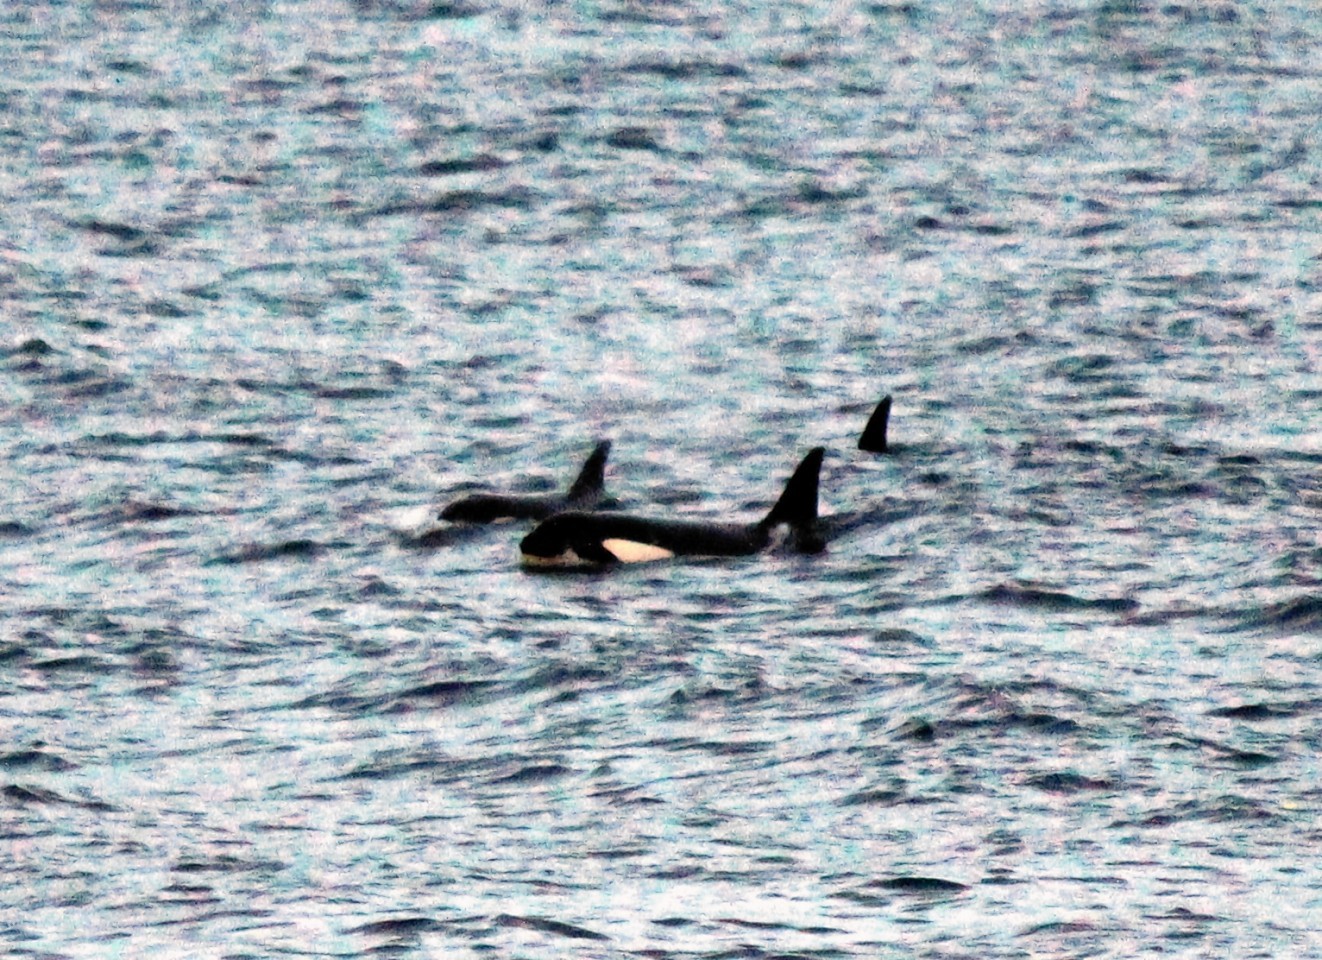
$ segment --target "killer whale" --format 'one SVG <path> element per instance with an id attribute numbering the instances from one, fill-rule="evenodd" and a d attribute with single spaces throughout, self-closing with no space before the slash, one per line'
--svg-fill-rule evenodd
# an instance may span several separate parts
<path id="1" fill-rule="evenodd" d="M 803 458 L 789 479 L 778 501 L 762 520 L 751 523 L 712 523 L 688 520 L 658 519 L 633 515 L 572 511 L 556 514 L 542 521 L 519 543 L 523 565 L 532 568 L 558 568 L 608 565 L 656 560 L 677 556 L 738 556 L 754 554 L 771 545 L 776 528 L 789 527 L 793 546 L 803 552 L 819 552 L 825 545 L 817 531 L 818 481 L 825 448 L 815 447 Z"/>
<path id="2" fill-rule="evenodd" d="M 600 441 L 584 464 L 578 476 L 564 494 L 477 494 L 461 498 L 446 506 L 439 514 L 439 519 L 459 523 L 479 524 L 513 520 L 541 520 L 566 510 L 589 510 L 610 505 L 604 486 L 604 469 L 611 447 L 611 440 Z"/>
<path id="3" fill-rule="evenodd" d="M 870 417 L 858 441 L 858 450 L 883 454 L 888 452 L 888 441 L 887 437 L 888 423 L 892 402 L 892 396 L 887 394 L 878 403 Z"/>

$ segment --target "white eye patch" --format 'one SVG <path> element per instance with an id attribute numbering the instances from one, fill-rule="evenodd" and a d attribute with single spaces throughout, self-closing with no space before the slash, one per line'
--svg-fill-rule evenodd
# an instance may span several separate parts
<path id="1" fill-rule="evenodd" d="M 601 541 L 601 546 L 619 561 L 625 563 L 647 562 L 670 558 L 674 556 L 673 552 L 664 548 L 654 545 L 616 538 L 608 538 Z"/>

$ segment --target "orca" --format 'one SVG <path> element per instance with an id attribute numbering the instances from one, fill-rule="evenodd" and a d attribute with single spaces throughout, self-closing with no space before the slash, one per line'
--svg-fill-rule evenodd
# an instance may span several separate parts
<path id="1" fill-rule="evenodd" d="M 573 483 L 564 494 L 519 495 L 491 494 L 478 494 L 465 497 L 446 506 L 439 514 L 439 519 L 459 523 L 480 524 L 514 520 L 542 520 L 556 513 L 568 510 L 587 510 L 612 505 L 604 490 L 604 469 L 611 447 L 611 441 L 605 440 L 598 443 Z"/>
<path id="2" fill-rule="evenodd" d="M 578 511 L 562 512 L 542 521 L 520 543 L 522 563 L 527 568 L 568 568 L 601 566 L 658 560 L 677 556 L 706 557 L 738 556 L 756 554 L 772 544 L 776 530 L 788 526 L 791 545 L 800 552 L 819 553 L 825 546 L 817 530 L 818 481 L 825 448 L 812 449 L 798 465 L 774 507 L 762 520 L 752 523 L 715 523 Z"/>
<path id="3" fill-rule="evenodd" d="M 858 440 L 858 449 L 863 451 L 884 454 L 888 452 L 887 428 L 893 398 L 888 394 L 882 398 L 875 408 Z"/>

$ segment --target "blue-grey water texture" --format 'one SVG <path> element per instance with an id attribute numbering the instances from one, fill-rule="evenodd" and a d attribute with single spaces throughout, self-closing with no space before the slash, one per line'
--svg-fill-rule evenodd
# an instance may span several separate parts
<path id="1" fill-rule="evenodd" d="M 1030 957 L 1322 957 L 1322 20 L 1314 3 L 1129 0 L 516 1 L 69 2 L 5 3 L 0 25 L 0 951 L 11 957 L 1007 958 Z M 516 561 L 524 526 L 438 530 L 437 508 L 474 489 L 562 490 L 600 437 L 614 440 L 607 486 L 627 510 L 668 516 L 757 518 L 807 449 L 822 444 L 827 552 L 641 565 L 602 575 L 530 575 Z M 894 394 L 891 454 L 862 454 L 853 444 L 881 395 Z"/>

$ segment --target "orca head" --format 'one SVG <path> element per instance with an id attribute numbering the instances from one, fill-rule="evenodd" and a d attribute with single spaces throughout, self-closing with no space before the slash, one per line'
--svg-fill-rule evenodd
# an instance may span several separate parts
<path id="1" fill-rule="evenodd" d="M 479 524 L 508 521 L 514 518 L 511 512 L 509 498 L 497 495 L 481 494 L 462 498 L 447 505 L 439 514 L 439 519 L 455 523 L 468 523 Z"/>
<path id="2" fill-rule="evenodd" d="M 463 498 L 449 505 L 440 513 L 439 518 L 457 523 L 484 524 L 496 524 L 527 520 L 541 520 L 564 508 L 564 499 L 556 495 L 540 495 L 536 494 L 520 495 L 479 494 Z"/>
<path id="3" fill-rule="evenodd" d="M 526 568 L 567 568 L 602 565 L 615 562 L 616 558 L 601 545 L 601 540 L 591 531 L 591 514 L 561 513 L 550 517 L 540 523 L 520 541 L 521 561 Z"/>
<path id="4" fill-rule="evenodd" d="M 486 524 L 508 522 L 518 520 L 541 520 L 567 508 L 588 509 L 614 506 L 616 501 L 606 496 L 604 488 L 604 469 L 611 447 L 611 441 L 605 440 L 598 443 L 584 464 L 575 480 L 565 495 L 549 494 L 510 494 L 486 493 L 467 496 L 447 505 L 439 514 L 438 519 L 456 523 Z"/>
<path id="5" fill-rule="evenodd" d="M 519 544 L 523 563 L 526 567 L 576 567 L 648 562 L 673 557 L 674 551 L 666 547 L 640 539 L 612 518 L 594 513 L 567 512 L 552 516 L 535 527 Z"/>

